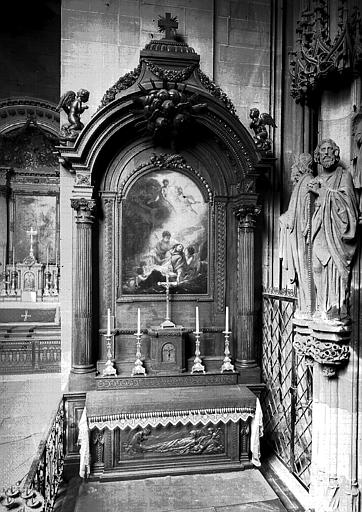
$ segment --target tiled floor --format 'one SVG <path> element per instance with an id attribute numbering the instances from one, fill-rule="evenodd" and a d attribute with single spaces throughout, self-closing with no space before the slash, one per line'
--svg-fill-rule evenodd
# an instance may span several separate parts
<path id="1" fill-rule="evenodd" d="M 62 383 L 60 374 L 34 374 L 30 375 L 0 375 L 0 488 L 14 484 L 25 477 L 37 452 L 39 444 L 49 427 L 53 418 L 63 391 Z"/>
<path id="2" fill-rule="evenodd" d="M 184 512 L 188 511 L 199 512 L 285 512 L 285 509 L 274 492 L 258 470 L 250 470 L 237 472 L 180 476 L 172 476 L 120 482 L 85 482 L 80 485 L 78 496 L 74 512 L 110 512 L 116 510 L 124 512 Z"/>

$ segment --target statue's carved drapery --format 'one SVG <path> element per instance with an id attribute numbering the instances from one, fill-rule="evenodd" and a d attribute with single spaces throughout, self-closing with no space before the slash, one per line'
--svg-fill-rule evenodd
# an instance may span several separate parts
<path id="1" fill-rule="evenodd" d="M 281 255 L 285 269 L 292 272 L 292 282 L 296 283 L 299 304 L 295 316 L 296 335 L 295 344 L 298 351 L 307 357 L 325 365 L 329 376 L 334 374 L 334 367 L 345 363 L 349 358 L 348 342 L 350 334 L 350 321 L 348 307 L 350 270 L 356 247 L 356 230 L 358 218 L 357 201 L 351 174 L 338 166 L 339 158 L 339 147 L 330 139 L 325 139 L 319 143 L 314 153 L 315 161 L 321 166 L 317 177 L 313 177 L 309 166 L 303 171 L 296 172 L 300 177 L 295 182 L 288 210 L 280 219 L 281 235 Z M 295 165 L 291 174 L 295 176 Z M 305 158 L 301 155 L 298 162 Z"/>

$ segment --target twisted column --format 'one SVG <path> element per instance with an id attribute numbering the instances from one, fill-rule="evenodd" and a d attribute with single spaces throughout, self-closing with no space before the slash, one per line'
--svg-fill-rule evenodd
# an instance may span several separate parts
<path id="1" fill-rule="evenodd" d="M 73 292 L 73 319 L 72 342 L 72 373 L 86 373 L 94 371 L 95 367 L 92 358 L 92 227 L 94 220 L 95 201 L 91 199 L 79 198 L 81 199 L 71 199 L 71 206 L 76 212 L 75 220 L 76 226 L 76 239 L 75 248 L 73 251 L 73 267 L 74 271 Z"/>
<path id="2" fill-rule="evenodd" d="M 235 366 L 237 370 L 248 368 L 252 368 L 257 367 L 256 358 L 255 335 L 254 337 L 255 327 L 254 282 L 255 265 L 254 244 L 254 233 L 256 221 L 256 216 L 260 213 L 261 207 L 254 205 L 238 206 L 235 212 L 238 221 L 238 240 L 237 285 L 238 292 L 236 334 L 236 355 Z"/>

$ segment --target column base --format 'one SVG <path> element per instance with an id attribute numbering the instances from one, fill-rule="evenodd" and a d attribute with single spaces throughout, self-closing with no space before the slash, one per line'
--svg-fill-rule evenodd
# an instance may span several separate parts
<path id="1" fill-rule="evenodd" d="M 92 365 L 72 365 L 71 372 L 71 373 L 78 374 L 85 374 L 89 373 L 96 372 L 96 370 L 95 365 L 91 364 Z"/>
<path id="2" fill-rule="evenodd" d="M 245 365 L 246 361 L 241 361 L 237 360 L 234 362 L 235 370 L 238 374 L 238 383 L 244 384 L 245 383 L 261 383 L 261 370 L 255 361 L 249 361 L 250 365 Z"/>

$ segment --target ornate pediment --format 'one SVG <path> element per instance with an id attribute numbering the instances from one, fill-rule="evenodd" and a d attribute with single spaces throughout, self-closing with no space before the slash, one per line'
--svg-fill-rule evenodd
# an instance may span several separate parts
<path id="1" fill-rule="evenodd" d="M 215 98 L 222 102 L 225 108 L 236 117 L 236 110 L 230 99 L 222 89 L 209 79 L 200 69 L 199 65 L 200 57 L 193 48 L 188 45 L 177 32 L 177 18 L 166 13 L 164 17 L 159 17 L 158 25 L 159 31 L 166 33 L 162 39 L 152 39 L 140 53 L 140 63 L 138 67 L 119 78 L 117 82 L 103 95 L 100 108 L 104 107 L 121 95 L 123 90 L 130 89 L 133 85 L 144 84 L 148 81 L 151 88 L 154 88 L 152 81 L 162 80 L 177 89 L 176 84 L 190 84 L 204 89 Z"/>
<path id="2" fill-rule="evenodd" d="M 345 5 L 345 0 L 340 1 L 337 32 L 332 41 L 330 30 L 332 12 L 326 0 L 313 0 L 314 7 L 303 11 L 296 30 L 297 36 L 296 49 L 290 53 L 291 96 L 298 102 L 311 102 L 322 88 L 337 87 L 340 79 L 345 79 L 347 75 L 361 74 L 362 66 L 362 25 L 360 11 L 356 5 L 351 14 Z"/>

